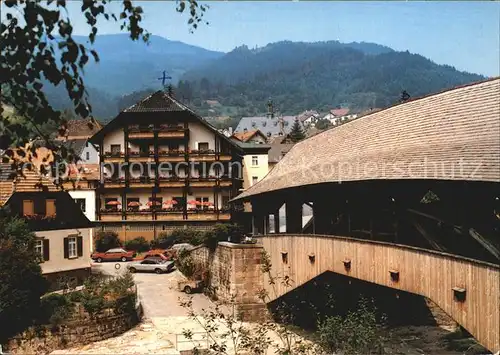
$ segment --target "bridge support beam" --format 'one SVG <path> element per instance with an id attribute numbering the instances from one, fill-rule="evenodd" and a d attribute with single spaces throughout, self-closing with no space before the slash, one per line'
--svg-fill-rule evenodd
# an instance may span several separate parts
<path id="1" fill-rule="evenodd" d="M 313 224 L 314 222 L 313 233 L 316 234 L 331 234 L 331 220 L 332 216 L 331 212 L 332 208 L 331 203 L 329 204 L 324 200 L 317 200 L 313 202 L 313 219 L 314 217 Z"/>
<path id="2" fill-rule="evenodd" d="M 286 233 L 302 233 L 302 203 L 299 201 L 290 199 L 286 201 L 285 205 L 286 215 Z"/>

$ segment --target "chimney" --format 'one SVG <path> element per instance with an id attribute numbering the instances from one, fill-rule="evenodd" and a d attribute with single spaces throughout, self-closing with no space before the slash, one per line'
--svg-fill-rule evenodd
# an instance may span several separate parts
<path id="1" fill-rule="evenodd" d="M 267 118 L 274 118 L 274 112 L 273 103 L 271 99 L 269 99 L 268 102 L 267 106 L 268 106 Z"/>
<path id="2" fill-rule="evenodd" d="M 234 128 L 230 127 L 229 127 L 228 131 L 229 129 L 229 134 L 232 135 L 233 133 L 233 129 Z"/>

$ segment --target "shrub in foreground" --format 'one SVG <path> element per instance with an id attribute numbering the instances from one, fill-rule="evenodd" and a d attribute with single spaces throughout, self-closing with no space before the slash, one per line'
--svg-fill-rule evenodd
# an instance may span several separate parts
<path id="1" fill-rule="evenodd" d="M 132 250 L 138 252 L 144 252 L 149 250 L 150 249 L 150 245 L 147 240 L 144 237 L 140 236 L 142 237 L 137 237 L 131 240 L 125 242 L 125 248 L 128 250 Z"/>
<path id="2" fill-rule="evenodd" d="M 97 233 L 97 234 L 95 242 L 95 250 L 98 252 L 105 252 L 110 249 L 120 247 L 122 244 L 119 238 L 117 233 L 112 231 L 101 231 Z"/>

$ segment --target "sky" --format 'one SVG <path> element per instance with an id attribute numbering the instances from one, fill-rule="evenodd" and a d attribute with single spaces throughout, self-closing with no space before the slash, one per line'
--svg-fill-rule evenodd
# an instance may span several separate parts
<path id="1" fill-rule="evenodd" d="M 134 4 L 142 6 L 144 11 L 143 26 L 152 34 L 214 50 L 227 52 L 243 44 L 253 47 L 284 40 L 313 42 L 317 41 L 338 40 L 342 42 L 361 41 L 379 43 L 398 50 L 421 54 L 440 64 L 452 65 L 458 69 L 490 76 L 500 76 L 500 2 L 491 1 L 485 2 L 453 2 L 449 1 L 435 2 L 393 1 L 389 2 L 283 1 L 205 1 L 209 8 L 204 17 L 209 23 L 190 33 L 187 23 L 188 14 L 177 14 L 174 1 L 134 1 Z M 76 34 L 88 34 L 88 29 L 82 16 L 77 16 L 79 4 L 75 1 L 70 3 L 70 12 Z M 118 24 L 102 21 L 99 34 L 120 33 Z M 118 9 L 119 2 L 114 5 Z"/>

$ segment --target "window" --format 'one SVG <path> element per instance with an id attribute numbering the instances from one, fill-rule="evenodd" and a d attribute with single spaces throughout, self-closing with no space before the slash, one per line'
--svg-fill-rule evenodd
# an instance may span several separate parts
<path id="1" fill-rule="evenodd" d="M 68 237 L 68 257 L 71 258 L 75 258 L 78 256 L 77 251 L 77 238 L 75 237 Z"/>
<path id="2" fill-rule="evenodd" d="M 53 199 L 47 199 L 46 202 L 46 216 L 53 217 L 56 215 L 56 201 Z"/>
<path id="3" fill-rule="evenodd" d="M 130 211 L 138 211 L 140 206 L 139 198 L 127 198 L 127 209 Z"/>
<path id="4" fill-rule="evenodd" d="M 114 155 L 120 155 L 121 153 L 121 145 L 119 144 L 112 144 L 111 147 L 111 154 Z"/>
<path id="5" fill-rule="evenodd" d="M 23 200 L 23 215 L 30 216 L 34 215 L 34 204 L 33 200 Z"/>
<path id="6" fill-rule="evenodd" d="M 202 142 L 198 143 L 198 150 L 202 151 L 206 151 L 209 150 L 209 143 L 207 142 Z"/>
<path id="7" fill-rule="evenodd" d="M 43 259 L 43 240 L 41 239 L 37 239 L 35 242 L 35 250 Z"/>
<path id="8" fill-rule="evenodd" d="M 169 149 L 170 151 L 175 150 L 179 150 L 179 143 L 172 142 L 170 143 L 169 144 Z"/>
<path id="9" fill-rule="evenodd" d="M 202 208 L 204 210 L 208 209 L 208 206 L 205 204 L 209 202 L 209 198 L 207 197 L 199 197 L 195 199 L 197 200 L 196 201 L 200 203 L 198 206 Z"/>
<path id="10" fill-rule="evenodd" d="M 256 184 L 258 181 L 258 177 L 257 176 L 253 176 L 252 179 L 252 185 Z"/>
<path id="11" fill-rule="evenodd" d="M 75 202 L 82 211 L 82 212 L 86 212 L 86 200 L 83 198 L 77 198 L 76 197 Z"/>
<path id="12" fill-rule="evenodd" d="M 252 156 L 252 166 L 258 166 L 258 156 Z"/>
<path id="13" fill-rule="evenodd" d="M 90 161 L 90 153 L 88 150 L 85 154 L 87 162 L 89 159 Z"/>

